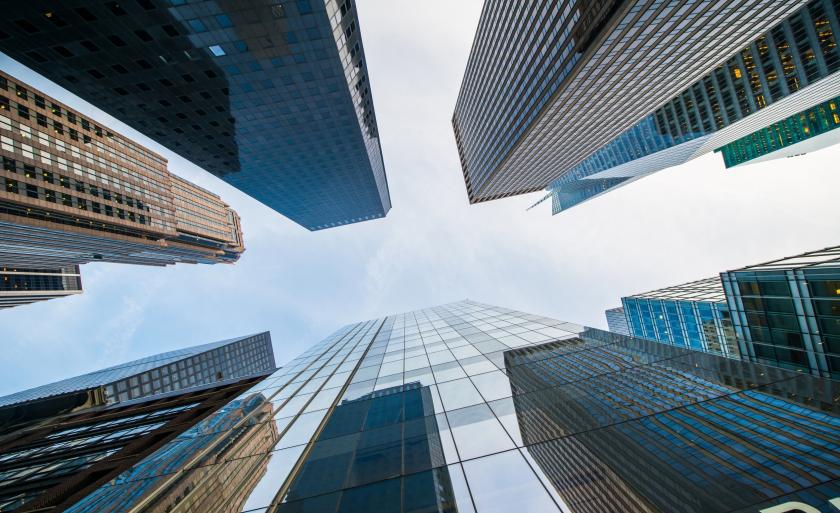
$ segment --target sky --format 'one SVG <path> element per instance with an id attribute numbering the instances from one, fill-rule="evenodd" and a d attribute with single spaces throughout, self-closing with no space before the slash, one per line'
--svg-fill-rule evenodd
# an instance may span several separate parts
<path id="1" fill-rule="evenodd" d="M 840 145 L 806 155 L 726 170 L 719 155 L 712 154 L 637 181 L 553 217 L 548 202 L 526 212 L 542 192 L 469 206 L 450 122 L 481 8 L 482 0 L 425 0 L 356 0 L 393 206 L 387 218 L 316 232 L 307 231 L 0 53 L 0 68 L 166 156 L 173 172 L 217 193 L 241 214 L 248 249 L 236 265 L 180 265 L 163 268 L 97 263 L 82 266 L 84 294 L 0 311 L 1 395 L 168 350 L 269 330 L 280 366 L 345 324 L 464 299 L 469 299 L 597 327 L 605 327 L 604 309 L 620 305 L 620 297 L 716 275 L 722 271 L 840 243 L 837 209 Z"/>

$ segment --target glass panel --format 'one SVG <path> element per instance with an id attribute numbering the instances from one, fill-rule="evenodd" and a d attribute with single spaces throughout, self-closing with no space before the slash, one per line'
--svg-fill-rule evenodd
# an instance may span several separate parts
<path id="1" fill-rule="evenodd" d="M 558 508 L 528 464 L 517 450 L 513 450 L 462 463 L 475 504 L 477 513 L 509 513 L 513 511 L 549 513 L 558 512 Z"/>

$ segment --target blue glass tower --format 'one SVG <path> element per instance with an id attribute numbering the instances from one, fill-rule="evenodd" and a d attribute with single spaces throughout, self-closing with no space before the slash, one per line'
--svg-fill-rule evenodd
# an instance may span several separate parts
<path id="1" fill-rule="evenodd" d="M 711 278 L 621 298 L 630 335 L 696 350 L 715 353 L 736 358 L 739 357 L 739 350 L 726 301 L 726 297 L 719 278 Z"/>
<path id="2" fill-rule="evenodd" d="M 759 513 L 774 505 L 797 502 L 807 505 L 798 511 L 832 513 L 829 500 L 840 496 L 840 411 L 837 381 L 598 330 L 514 310 L 465 301 L 361 322 L 345 326 L 217 410 L 217 414 L 201 422 L 70 507 L 72 513 L 300 513 L 532 513 Z"/>
<path id="3" fill-rule="evenodd" d="M 312 231 L 386 216 L 391 204 L 355 3 L 348 0 L 300 0 L 279 2 L 218 0 L 150 0 L 97 3 L 76 0 L 59 3 L 40 1 L 17 4 L 9 15 L 16 20 L 0 32 L 0 50 Z"/>

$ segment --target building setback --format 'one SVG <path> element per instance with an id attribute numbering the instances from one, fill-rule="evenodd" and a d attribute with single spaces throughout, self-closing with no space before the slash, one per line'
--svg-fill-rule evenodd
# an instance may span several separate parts
<path id="1" fill-rule="evenodd" d="M 216 457 L 271 446 L 274 433 L 269 426 L 260 426 L 250 434 L 240 423 L 247 415 L 266 410 L 265 398 L 259 394 L 246 392 L 276 369 L 269 334 L 262 333 L 164 353 L 20 392 L 0 398 L 0 511 L 66 511 L 88 496 L 114 489 L 114 481 L 128 475 L 137 479 L 141 489 L 157 488 L 151 478 L 167 471 L 208 457 L 208 447 L 224 441 L 224 448 L 217 448 Z M 256 474 L 245 474 L 230 484 L 254 479 Z"/>
<path id="2" fill-rule="evenodd" d="M 0 268 L 0 309 L 8 308 L 61 297 L 82 293 L 82 286 L 79 266 L 66 266 L 58 269 L 36 269 Z"/>
<path id="3" fill-rule="evenodd" d="M 837 48 L 835 34 L 840 33 L 837 17 L 840 12 L 840 3 L 822 0 L 812 0 L 793 14 L 732 55 L 699 80 L 581 162 L 551 182 L 552 212 L 556 214 L 603 193 L 665 168 L 681 164 L 714 150 L 722 153 L 727 167 L 763 156 L 765 160 L 806 153 L 837 142 L 837 134 L 825 135 L 838 125 L 837 92 L 840 88 L 840 54 Z"/>
<path id="4" fill-rule="evenodd" d="M 80 0 L 57 3 L 40 0 L 15 6 L 12 23 L 0 31 L 0 50 L 308 229 L 317 230 L 386 216 L 391 206 L 355 1 L 347 0 L 302 0 L 269 3 L 260 0 L 184 1 L 145 0 L 94 4 Z"/>
<path id="5" fill-rule="evenodd" d="M 365 513 L 498 513 L 514 511 L 549 513 L 746 513 L 793 510 L 795 501 L 824 512 L 832 511 L 828 501 L 840 495 L 840 409 L 836 401 L 838 383 L 808 375 L 625 336 L 503 308 L 465 301 L 346 325 L 219 410 L 215 427 L 197 425 L 183 435 L 181 443 L 147 458 L 66 510 L 75 513 L 130 511 L 184 513 L 227 511 Z M 202 454 L 176 465 L 177 455 L 204 441 Z M 254 442 L 227 444 L 241 435 Z"/>
<path id="6" fill-rule="evenodd" d="M 233 263 L 245 249 L 238 214 L 216 195 L 170 173 L 165 159 L 158 155 L 8 75 L 0 72 L 0 249 L 0 264 L 8 269 L 53 270 L 94 261 L 161 266 L 178 263 Z"/>
<path id="7" fill-rule="evenodd" d="M 624 335 L 631 335 L 626 319 L 623 307 L 617 307 L 605 311 L 605 314 L 609 331 Z"/>

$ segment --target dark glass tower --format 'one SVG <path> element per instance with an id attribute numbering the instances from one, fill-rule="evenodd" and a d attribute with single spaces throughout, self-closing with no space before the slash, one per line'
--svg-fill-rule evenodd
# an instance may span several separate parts
<path id="1" fill-rule="evenodd" d="M 52 2 L 42 1 L 17 4 L 7 14 L 11 22 L 0 30 L 0 50 L 312 231 L 385 216 L 391 205 L 355 4 L 349 0 L 242 1 L 132 0 L 124 2 L 89 3 L 84 1 Z"/>
<path id="2" fill-rule="evenodd" d="M 63 511 L 84 503 L 88 495 L 110 495 L 109 503 L 117 498 L 107 490 L 113 490 L 112 479 L 120 479 L 127 471 L 140 480 L 142 490 L 150 488 L 152 475 L 145 470 L 179 469 L 195 460 L 214 439 L 213 433 L 223 433 L 229 445 L 245 436 L 240 421 L 247 414 L 260 410 L 265 400 L 264 396 L 251 394 L 244 400 L 236 399 L 240 394 L 257 384 L 275 369 L 270 335 L 263 333 L 160 354 L 14 394 L 0 398 L 0 511 Z"/>
<path id="3" fill-rule="evenodd" d="M 840 61 L 836 43 L 838 2 L 834 0 L 793 1 L 705 2 L 669 3 L 642 0 L 593 2 L 547 1 L 523 3 L 486 0 L 452 121 L 470 202 L 479 202 L 550 188 L 555 213 L 643 176 L 710 151 L 836 95 Z"/>
<path id="4" fill-rule="evenodd" d="M 720 273 L 726 291 L 727 301 L 743 355 L 753 361 L 785 367 L 835 379 L 840 379 L 840 247 L 833 247 Z"/>
<path id="5" fill-rule="evenodd" d="M 466 301 L 347 325 L 232 401 L 217 414 L 79 501 L 70 509 L 73 513 L 132 512 L 203 513 L 207 511 L 278 513 L 509 513 L 513 511 L 548 513 L 759 513 L 772 506 L 799 501 L 821 513 L 833 512 L 828 500 L 840 496 L 840 415 L 838 382 L 803 374 L 610 333 L 518 311 Z"/>

